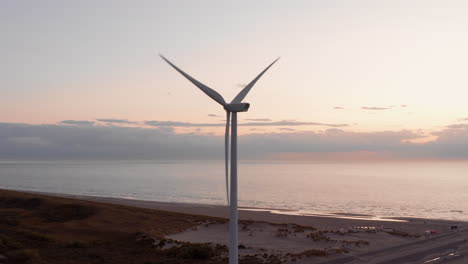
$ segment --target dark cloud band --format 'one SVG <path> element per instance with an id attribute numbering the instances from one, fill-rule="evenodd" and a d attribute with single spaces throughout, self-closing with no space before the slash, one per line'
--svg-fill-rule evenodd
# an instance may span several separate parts
<path id="1" fill-rule="evenodd" d="M 131 121 L 129 121 L 125 119 L 96 119 L 97 121 L 102 122 L 111 123 L 128 124 L 137 124 L 137 122 Z"/>
<path id="2" fill-rule="evenodd" d="M 15 159 L 19 160 L 36 159 L 134 159 L 215 159 L 222 156 L 224 136 L 189 133 L 176 133 L 169 125 L 152 128 L 73 125 L 39 125 L 0 123 L 0 159 Z M 417 139 L 427 137 L 421 132 L 407 130 L 397 131 L 359 132 L 346 131 L 332 127 L 322 132 L 309 132 L 287 131 L 283 133 L 264 133 L 260 132 L 239 136 L 239 155 L 246 159 L 266 156 L 276 153 L 325 153 L 365 151 L 392 153 L 396 156 L 411 157 L 424 157 L 458 159 L 468 159 L 468 125 L 464 126 L 454 125 L 432 134 L 438 137 L 434 141 L 422 144 L 407 143 L 412 139 Z"/>
<path id="3" fill-rule="evenodd" d="M 92 121 L 75 120 L 64 120 L 60 122 L 60 124 L 69 125 L 92 125 L 96 122 Z"/>

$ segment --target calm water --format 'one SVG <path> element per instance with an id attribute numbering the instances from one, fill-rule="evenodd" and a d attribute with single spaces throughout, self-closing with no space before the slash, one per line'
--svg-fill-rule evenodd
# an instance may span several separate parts
<path id="1" fill-rule="evenodd" d="M 456 162 L 370 163 L 330 163 L 324 164 L 265 162 L 258 163 L 244 162 L 239 165 L 239 205 L 265 208 L 296 209 L 306 213 L 352 213 L 382 216 L 400 216 L 468 220 L 468 163 Z M 0 162 L 0 188 L 85 195 L 119 197 L 172 202 L 189 202 L 211 204 L 226 204 L 223 161 L 149 162 L 126 162 Z"/>

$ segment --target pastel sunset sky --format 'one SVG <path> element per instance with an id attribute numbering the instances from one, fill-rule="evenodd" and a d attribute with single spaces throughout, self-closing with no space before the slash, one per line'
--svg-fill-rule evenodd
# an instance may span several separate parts
<path id="1" fill-rule="evenodd" d="M 333 153 L 338 157 L 353 156 L 366 159 L 370 156 L 431 159 L 468 159 L 468 15 L 468 1 L 397 0 L 387 1 L 362 0 L 284 1 L 137 1 L 106 0 L 94 1 L 9 0 L 0 2 L 1 57 L 0 84 L 0 158 L 32 158 L 45 153 L 45 157 L 83 158 L 92 155 L 102 158 L 114 142 L 126 142 L 122 148 L 133 150 L 114 158 L 191 158 L 189 150 L 180 156 L 184 145 L 170 144 L 182 140 L 190 147 L 201 146 L 207 158 L 217 157 L 218 146 L 222 150 L 222 137 L 225 115 L 223 109 L 165 63 L 157 54 L 162 54 L 195 78 L 219 92 L 228 102 L 262 70 L 277 57 L 282 57 L 260 80 L 244 101 L 251 103 L 250 111 L 239 115 L 241 137 L 239 144 L 256 149 L 255 156 L 312 157 Z M 79 156 L 63 154 L 70 144 L 80 149 Z M 141 146 L 155 144 L 156 154 Z M 94 150 L 97 141 L 100 151 Z"/>

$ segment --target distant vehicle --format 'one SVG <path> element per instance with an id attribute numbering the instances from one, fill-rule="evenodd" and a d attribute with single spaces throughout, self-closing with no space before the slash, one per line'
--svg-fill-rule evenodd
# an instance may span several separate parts
<path id="1" fill-rule="evenodd" d="M 372 226 L 369 227 L 365 226 L 359 226 L 357 227 L 351 227 L 350 230 L 352 232 L 373 232 L 373 233 L 377 232 L 377 228 Z"/>

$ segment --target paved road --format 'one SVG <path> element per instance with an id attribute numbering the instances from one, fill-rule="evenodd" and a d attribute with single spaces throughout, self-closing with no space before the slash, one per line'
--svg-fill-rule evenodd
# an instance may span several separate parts
<path id="1" fill-rule="evenodd" d="M 464 257 L 464 254 L 468 254 L 468 229 L 463 229 L 458 232 L 439 235 L 428 239 L 420 240 L 391 247 L 367 252 L 351 256 L 345 256 L 319 263 L 322 264 L 357 264 L 361 263 L 372 264 L 394 264 L 415 263 L 413 264 L 425 263 L 429 264 L 444 263 L 450 264 L 453 262 L 446 262 Z M 467 248 L 466 252 L 459 253 L 461 248 Z"/>

